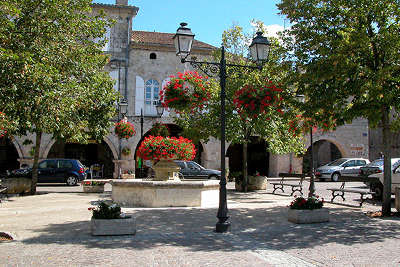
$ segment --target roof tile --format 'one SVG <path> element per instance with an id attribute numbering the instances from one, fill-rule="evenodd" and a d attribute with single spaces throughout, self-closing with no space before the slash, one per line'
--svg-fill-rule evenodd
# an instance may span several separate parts
<path id="1" fill-rule="evenodd" d="M 131 41 L 142 44 L 153 44 L 170 45 L 174 45 L 173 39 L 172 39 L 175 34 L 169 33 L 154 32 L 140 31 L 132 31 L 131 37 Z M 215 49 L 215 47 L 206 43 L 200 41 L 194 40 L 193 47 L 197 48 L 214 49 Z"/>

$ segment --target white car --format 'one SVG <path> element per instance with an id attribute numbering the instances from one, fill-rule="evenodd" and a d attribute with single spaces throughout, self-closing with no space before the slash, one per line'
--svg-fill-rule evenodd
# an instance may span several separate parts
<path id="1" fill-rule="evenodd" d="M 370 177 L 376 177 L 378 178 L 380 182 L 378 183 L 373 183 L 370 185 L 371 191 L 375 192 L 374 198 L 379 199 L 381 199 L 383 194 L 383 188 L 384 172 L 380 172 L 382 173 L 376 173 L 369 176 Z M 395 189 L 396 187 L 400 187 L 400 166 L 397 167 L 397 168 L 393 170 L 391 177 L 392 177 L 391 186 L 391 193 L 393 194 L 395 193 Z"/>
<path id="2" fill-rule="evenodd" d="M 339 159 L 317 168 L 315 173 L 316 177 L 322 180 L 329 179 L 336 182 L 341 175 L 350 176 L 358 176 L 360 167 L 364 166 L 371 162 L 367 159 L 361 158 L 339 158 Z"/>

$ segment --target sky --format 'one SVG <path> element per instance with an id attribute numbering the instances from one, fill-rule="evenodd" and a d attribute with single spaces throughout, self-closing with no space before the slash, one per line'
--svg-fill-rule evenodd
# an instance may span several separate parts
<path id="1" fill-rule="evenodd" d="M 269 25 L 268 32 L 272 33 L 277 29 L 283 29 L 285 23 L 284 16 L 278 14 L 278 10 L 276 4 L 280 2 L 279 0 L 203 0 L 195 1 L 173 0 L 129 0 L 129 4 L 139 8 L 138 14 L 133 20 L 133 30 L 164 32 L 169 33 L 175 33 L 181 22 L 186 22 L 195 35 L 195 39 L 202 41 L 217 47 L 221 45 L 222 35 L 223 31 L 229 29 L 234 24 L 241 26 L 247 34 L 252 32 L 250 21 L 253 19 L 263 21 L 265 25 Z M 93 0 L 94 3 L 115 4 L 115 0 Z"/>

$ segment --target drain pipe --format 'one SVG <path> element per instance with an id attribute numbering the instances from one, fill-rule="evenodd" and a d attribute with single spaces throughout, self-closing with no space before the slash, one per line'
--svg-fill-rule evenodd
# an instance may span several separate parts
<path id="1" fill-rule="evenodd" d="M 127 30 L 127 42 L 126 51 L 125 58 L 126 56 L 125 73 L 125 84 L 124 93 L 124 97 L 127 102 L 128 98 L 128 74 L 129 60 L 129 56 L 130 38 L 130 30 L 131 26 L 130 22 L 131 20 L 129 16 L 127 18 L 128 29 Z M 128 102 L 129 104 L 129 101 Z"/>

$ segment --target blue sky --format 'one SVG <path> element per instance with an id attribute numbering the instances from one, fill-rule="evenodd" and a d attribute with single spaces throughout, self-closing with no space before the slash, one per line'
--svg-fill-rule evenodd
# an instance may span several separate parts
<path id="1" fill-rule="evenodd" d="M 172 0 L 129 0 L 129 4 L 139 8 L 138 14 L 133 21 L 133 29 L 137 30 L 163 32 L 175 33 L 181 22 L 187 22 L 192 31 L 195 35 L 196 39 L 218 47 L 221 45 L 221 37 L 224 30 L 228 29 L 235 23 L 244 28 L 246 32 L 251 32 L 250 20 L 254 19 L 263 21 L 267 25 L 277 25 L 284 26 L 284 17 L 277 14 L 278 12 L 276 5 L 280 0 L 208 0 L 194 1 Z M 115 4 L 115 0 L 94 0 L 95 3 Z M 271 31 L 276 28 L 278 26 L 272 26 Z"/>

